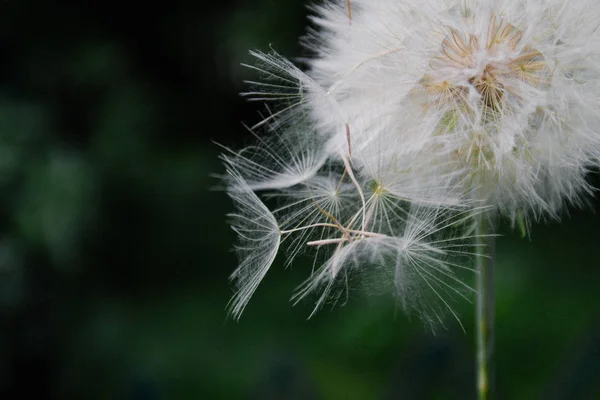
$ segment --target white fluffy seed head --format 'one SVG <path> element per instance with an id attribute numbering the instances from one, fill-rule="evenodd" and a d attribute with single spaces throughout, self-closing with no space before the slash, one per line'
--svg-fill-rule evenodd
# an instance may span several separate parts
<path id="1" fill-rule="evenodd" d="M 229 192 L 239 209 L 233 216 L 240 236 L 240 266 L 232 276 L 240 289 L 232 301 L 231 312 L 238 317 L 273 261 L 281 243 L 288 246 L 288 264 L 301 252 L 314 255 L 313 271 L 294 297 L 300 299 L 317 292 L 317 310 L 329 301 L 346 297 L 353 281 L 376 291 L 383 288 L 394 293 L 406 310 L 416 310 L 427 325 L 437 326 L 445 313 L 456 316 L 452 302 L 473 292 L 454 272 L 469 268 L 467 260 L 475 239 L 469 223 L 480 212 L 499 213 L 526 226 L 529 218 L 556 217 L 566 202 L 578 203 L 589 189 L 585 179 L 587 171 L 600 163 L 600 5 L 594 0 L 440 0 L 434 1 L 352 0 L 351 22 L 345 0 L 332 0 L 314 8 L 313 28 L 303 42 L 314 54 L 306 74 L 280 55 L 254 52 L 263 81 L 253 82 L 248 98 L 266 102 L 270 113 L 259 125 L 266 136 L 257 134 L 257 144 L 223 157 L 228 169 Z M 254 192 L 280 203 L 271 213 Z"/>

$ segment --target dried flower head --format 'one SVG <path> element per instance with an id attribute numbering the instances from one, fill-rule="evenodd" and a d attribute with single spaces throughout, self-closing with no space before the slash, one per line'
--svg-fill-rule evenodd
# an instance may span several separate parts
<path id="1" fill-rule="evenodd" d="M 390 0 L 351 0 L 336 0 L 314 7 L 313 28 L 303 41 L 311 53 L 306 74 L 278 54 L 253 53 L 262 78 L 246 96 L 269 104 L 270 115 L 257 126 L 268 134 L 258 145 L 223 157 L 232 178 L 231 195 L 238 200 L 250 234 L 239 231 L 243 242 L 262 244 L 255 254 L 249 246 L 243 247 L 241 268 L 233 275 L 241 286 L 231 308 L 237 317 L 272 261 L 280 243 L 290 243 L 290 259 L 307 249 L 315 249 L 315 269 L 297 296 L 320 289 L 319 307 L 342 282 L 346 286 L 350 276 L 360 276 L 360 282 L 387 281 L 405 306 L 419 310 L 425 322 L 438 322 L 442 310 L 453 312 L 448 298 L 463 293 L 465 286 L 452 272 L 468 264 L 455 262 L 452 257 L 469 253 L 462 245 L 473 238 L 467 222 L 484 209 L 515 220 L 557 215 L 566 202 L 578 203 L 589 189 L 585 172 L 598 164 L 600 151 L 600 6 L 593 0 L 570 1 L 562 0 L 442 0 L 422 2 Z M 252 191 L 266 191 L 281 204 L 271 214 Z"/>

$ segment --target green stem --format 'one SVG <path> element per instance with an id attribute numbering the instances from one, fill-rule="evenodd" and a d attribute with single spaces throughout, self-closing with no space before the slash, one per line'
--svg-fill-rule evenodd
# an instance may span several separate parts
<path id="1" fill-rule="evenodd" d="M 495 237 L 491 236 L 494 232 L 494 224 L 485 213 L 477 217 L 477 234 L 476 263 L 477 275 L 476 288 L 477 292 L 476 305 L 476 337 L 477 359 L 476 363 L 477 373 L 477 400 L 488 400 L 492 398 L 493 391 L 494 329 L 494 259 Z"/>

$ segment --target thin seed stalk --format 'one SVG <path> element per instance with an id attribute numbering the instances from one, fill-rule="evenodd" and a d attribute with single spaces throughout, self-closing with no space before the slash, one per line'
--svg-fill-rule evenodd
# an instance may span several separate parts
<path id="1" fill-rule="evenodd" d="M 477 231 L 476 268 L 477 272 L 476 285 L 477 294 L 476 301 L 476 341 L 477 357 L 476 361 L 477 387 L 477 400 L 489 400 L 493 398 L 494 358 L 494 275 L 494 255 L 495 247 L 494 224 L 485 213 L 477 217 Z"/>

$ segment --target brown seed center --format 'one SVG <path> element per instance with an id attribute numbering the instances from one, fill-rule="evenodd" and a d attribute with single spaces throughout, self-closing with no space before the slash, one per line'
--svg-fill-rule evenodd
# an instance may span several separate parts
<path id="1" fill-rule="evenodd" d="M 482 74 L 470 78 L 468 81 L 482 97 L 482 101 L 484 106 L 496 111 L 499 111 L 503 94 L 505 89 L 501 82 L 499 82 L 495 74 L 494 66 L 487 65 Z"/>

